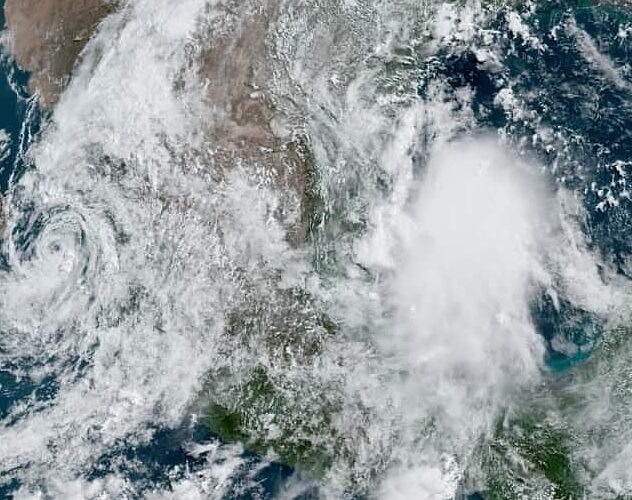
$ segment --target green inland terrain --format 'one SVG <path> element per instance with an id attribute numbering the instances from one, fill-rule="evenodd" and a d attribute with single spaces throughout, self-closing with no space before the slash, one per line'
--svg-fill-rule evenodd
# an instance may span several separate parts
<path id="1" fill-rule="evenodd" d="M 604 420 L 601 427 L 582 428 L 582 415 L 593 410 L 591 397 L 597 397 L 586 388 L 593 387 L 607 394 L 610 405 L 624 407 L 632 398 L 632 384 L 629 367 L 632 363 L 632 349 L 631 330 L 621 327 L 608 332 L 590 360 L 574 368 L 570 373 L 552 376 L 551 380 L 521 406 L 507 411 L 498 421 L 491 435 L 482 439 L 466 482 L 486 486 L 480 495 L 490 500 L 539 499 L 569 500 L 588 497 L 584 486 L 591 477 L 585 462 L 587 458 L 577 451 L 592 447 L 616 450 L 617 445 L 617 431 L 632 425 L 632 419 L 623 411 L 613 411 L 615 420 Z M 315 477 L 322 477 L 333 463 L 341 460 L 353 463 L 353 447 L 345 447 L 345 436 L 337 434 L 332 422 L 337 408 L 335 388 L 299 385 L 267 373 L 263 367 L 256 370 L 244 381 L 237 383 L 227 374 L 225 380 L 214 378 L 209 382 L 209 394 L 219 395 L 208 407 L 209 427 L 226 441 L 243 443 L 247 449 L 270 456 Z M 304 336 L 293 337 L 274 327 L 270 329 L 270 347 L 279 352 L 290 350 L 298 352 L 303 363 L 314 362 L 322 345 L 336 330 L 327 320 L 314 318 L 314 329 Z M 257 327 L 255 318 L 241 318 L 242 326 Z M 429 431 L 425 428 L 419 428 L 420 437 Z M 215 391 L 221 386 L 223 398 Z M 618 500 L 630 499 L 621 495 Z M 282 354 L 277 362 L 284 362 Z"/>
<path id="2" fill-rule="evenodd" d="M 464 498 L 492 500 L 541 499 L 570 500 L 592 497 L 587 485 L 595 480 L 592 461 L 606 458 L 590 456 L 590 450 L 604 450 L 611 455 L 622 452 L 623 443 L 618 440 L 618 431 L 632 428 L 632 418 L 625 408 L 632 400 L 632 333 L 623 320 L 602 330 L 597 319 L 582 311 L 562 317 L 557 324 L 539 325 L 552 337 L 562 337 L 578 346 L 579 351 L 572 362 L 550 358 L 544 383 L 517 405 L 507 409 L 487 436 L 482 436 L 463 480 Z M 254 355 L 268 362 L 251 370 L 249 374 L 227 372 L 214 374 L 208 381 L 205 396 L 208 400 L 208 426 L 225 441 L 241 443 L 247 449 L 287 464 L 314 478 L 325 477 L 334 466 L 352 471 L 356 459 L 354 455 L 362 436 L 345 436 L 335 422 L 345 394 L 336 384 L 321 385 L 310 374 L 317 371 L 324 350 L 335 350 L 338 327 L 302 289 L 283 290 L 267 304 L 252 304 L 234 313 L 227 322 L 226 333 L 231 342 L 250 347 Z M 379 69 L 381 92 L 406 94 L 425 55 L 425 39 L 420 35 L 416 45 L 402 48 Z M 308 218 L 307 242 L 316 248 L 316 255 L 324 255 L 318 244 L 331 238 L 318 222 L 335 220 L 336 213 L 321 213 L 323 205 L 315 189 L 309 192 L 311 207 L 317 207 Z M 568 9 L 610 9 L 610 16 L 622 15 L 622 3 L 581 1 L 565 3 Z M 383 473 L 385 464 L 378 460 L 353 493 L 361 497 L 371 493 L 366 488 L 371 478 Z M 601 420 L 594 416 L 586 426 L 582 415 L 597 412 L 600 405 L 609 405 Z M 432 430 L 432 423 L 424 422 L 418 427 L 420 446 Z M 335 264 L 325 256 L 317 266 L 334 273 Z M 485 2 L 490 12 L 503 9 L 508 2 Z M 340 232 L 362 230 L 362 224 L 355 227 L 337 227 Z M 358 403 L 359 413 L 370 417 L 370 411 Z M 318 168 L 310 164 L 314 181 Z M 615 500 L 631 500 L 631 496 L 617 496 Z M 467 491 L 477 492 L 468 497 Z"/>
<path id="3" fill-rule="evenodd" d="M 317 481 L 335 473 L 347 476 L 352 496 L 370 496 L 373 483 L 391 467 L 398 440 L 397 424 L 384 447 L 373 454 L 365 449 L 373 437 L 364 434 L 375 411 L 361 399 L 350 401 L 343 372 L 353 378 L 353 366 L 337 366 L 336 350 L 353 348 L 355 344 L 322 303 L 304 288 L 283 285 L 281 276 L 267 276 L 259 282 L 251 282 L 245 271 L 235 270 L 241 289 L 250 290 L 225 319 L 224 348 L 227 362 L 209 374 L 199 397 L 208 428 L 225 442 L 241 444 L 247 450 L 292 467 Z M 541 321 L 538 325 L 549 348 L 556 339 L 578 347 L 577 354 L 559 361 L 550 355 L 543 364 L 543 383 L 503 410 L 492 429 L 479 440 L 478 445 L 463 467 L 462 498 L 493 500 L 566 500 L 591 498 L 590 484 L 597 484 L 595 473 L 610 455 L 627 453 L 621 433 L 632 428 L 632 412 L 626 409 L 632 402 L 632 330 L 625 318 L 602 327 L 599 320 L 582 311 L 556 307 L 559 320 Z M 329 205 L 320 189 L 319 168 L 308 137 L 295 137 L 283 145 L 284 163 L 294 167 L 294 175 L 278 181 L 295 190 L 301 206 L 299 219 L 287 238 L 293 248 L 305 247 L 313 256 L 313 266 L 324 281 L 345 269 L 337 260 L 332 241 L 342 241 L 365 230 L 365 221 L 338 220 L 339 206 Z M 63 2 L 65 10 L 48 14 L 61 25 L 54 38 L 45 41 L 21 40 L 16 45 L 18 63 L 35 75 L 31 87 L 42 94 L 44 106 L 54 103 L 90 36 L 104 17 L 117 9 L 119 2 L 95 1 L 85 2 L 75 22 L 61 23 L 57 17 L 72 10 L 72 2 Z M 390 61 L 371 61 L 382 94 L 406 96 L 418 85 L 419 71 L 429 53 L 427 48 L 430 38 L 423 18 L 413 44 L 395 51 Z M 629 7 L 613 2 L 580 2 L 553 3 L 560 12 L 587 9 L 609 9 L 612 18 Z M 482 1 L 490 17 L 508 7 L 525 8 L 525 2 Z M 432 421 L 420 421 L 415 431 L 421 448 L 436 430 Z M 18 2 L 9 3 L 8 23 L 26 24 Z M 49 60 L 42 55 L 53 49 L 35 44 L 59 44 L 55 58 Z M 266 139 L 271 149 L 282 149 L 277 139 Z M 358 269 L 368 282 L 375 279 L 366 269 Z M 545 304 L 538 312 L 543 316 L 552 306 Z M 350 416 L 358 420 L 355 427 L 348 423 Z M 463 8 L 467 1 L 452 2 Z M 546 11 L 541 18 L 555 16 Z M 622 495 L 615 500 L 632 500 Z M 28 9 L 37 10 L 30 0 Z M 393 420 L 405 417 L 394 413 Z M 374 354 L 367 347 L 366 356 Z"/>

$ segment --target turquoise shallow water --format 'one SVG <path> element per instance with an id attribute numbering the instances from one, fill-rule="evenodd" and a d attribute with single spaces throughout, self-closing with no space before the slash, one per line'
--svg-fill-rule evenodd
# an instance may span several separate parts
<path id="1" fill-rule="evenodd" d="M 632 20 L 624 10 L 606 7 L 594 9 L 570 2 L 541 2 L 530 20 L 530 27 L 547 47 L 545 54 L 510 37 L 497 39 L 503 59 L 499 68 L 483 65 L 470 46 L 457 44 L 441 51 L 430 60 L 417 60 L 418 92 L 420 99 L 433 99 L 427 92 L 429 81 L 447 81 L 446 99 L 453 99 L 463 88 L 473 91 L 472 109 L 478 129 L 504 134 L 517 144 L 544 124 L 560 134 L 557 157 L 541 144 L 527 145 L 524 149 L 550 168 L 558 164 L 556 181 L 586 196 L 582 199 L 588 216 L 582 226 L 592 250 L 600 252 L 622 277 L 631 277 L 626 263 L 632 252 L 632 205 L 626 198 L 607 211 L 595 210 L 603 198 L 594 186 L 618 187 L 615 164 L 632 162 L 632 99 L 629 89 L 607 78 L 602 70 L 586 59 L 579 49 L 577 33 L 559 31 L 553 36 L 552 29 L 562 21 L 572 22 L 599 43 L 599 49 L 618 68 L 624 83 L 632 84 L 629 53 L 632 47 L 629 41 L 618 36 L 621 24 Z M 215 436 L 203 425 L 184 422 L 176 429 L 157 429 L 151 442 L 141 447 L 119 443 L 103 456 L 97 457 L 87 479 L 97 479 L 116 471 L 143 491 L 170 485 L 169 471 L 178 466 L 201 469 L 205 464 L 185 452 L 183 444 L 190 441 L 204 442 Z M 589 358 L 603 335 L 602 319 L 563 300 L 556 309 L 544 295 L 534 303 L 532 314 L 539 334 L 546 340 L 548 367 L 555 373 L 568 372 Z M 32 117 L 27 131 L 33 133 L 37 131 L 38 112 L 30 107 L 25 88 L 27 75 L 19 71 L 6 59 L 0 67 L 0 128 L 11 134 L 11 153 L 0 166 L 0 191 L 6 192 L 11 177 L 26 167 L 19 155 L 25 140 L 23 124 L 27 116 Z M 4 418 L 11 407 L 30 397 L 40 400 L 55 399 L 59 382 L 52 376 L 36 381 L 29 377 L 29 360 L 16 360 L 11 372 L 0 366 L 0 419 Z M 255 490 L 235 491 L 231 498 L 272 498 L 294 472 L 290 467 L 274 463 L 259 471 L 257 476 L 248 480 L 259 484 Z M 538 118 L 521 121 L 511 119 L 494 100 L 507 82 L 513 82 L 516 91 Z M 19 487 L 10 469 L 0 472 L 0 498 Z M 506 19 L 501 15 L 490 20 L 490 29 L 502 32 L 506 27 Z M 576 347 L 575 353 L 557 350 L 556 338 Z M 254 465 L 260 459 L 253 453 L 245 457 Z M 315 489 L 299 498 L 316 498 Z M 470 499 L 486 498 L 484 494 L 476 493 Z M 26 376 L 15 376 L 18 366 Z M 121 457 L 126 465 L 120 466 Z"/>
<path id="2" fill-rule="evenodd" d="M 618 164 L 627 165 L 632 159 L 632 96 L 628 85 L 632 84 L 630 65 L 631 40 L 621 35 L 622 26 L 628 26 L 632 17 L 626 8 L 609 5 L 594 6 L 587 2 L 537 2 L 527 26 L 543 45 L 537 48 L 511 36 L 496 39 L 502 59 L 499 65 L 481 64 L 470 44 L 447 48 L 439 59 L 434 57 L 422 64 L 420 95 L 424 95 L 429 83 L 439 77 L 449 82 L 449 92 L 457 93 L 465 89 L 474 90 L 473 107 L 478 127 L 503 134 L 521 146 L 526 154 L 533 155 L 555 175 L 555 181 L 566 188 L 585 195 L 582 199 L 587 216 L 582 227 L 588 237 L 590 248 L 599 253 L 624 276 L 631 277 L 627 262 L 632 252 L 632 201 L 625 195 L 605 211 L 597 208 L 603 200 L 603 191 L 612 192 L 615 197 L 625 190 L 625 183 L 614 166 Z M 601 319 L 574 307 L 562 297 L 560 306 L 554 307 L 547 295 L 533 302 L 532 313 L 537 329 L 546 340 L 548 352 L 547 361 L 553 372 L 564 371 L 587 359 L 602 334 Z M 508 82 L 530 118 L 517 120 L 506 114 L 495 99 Z M 591 37 L 602 56 L 619 71 L 621 82 L 610 78 L 601 67 L 583 53 L 582 45 L 584 36 Z M 536 142 L 525 146 L 525 138 L 533 137 L 545 126 L 560 139 L 555 144 Z M 577 353 L 571 354 L 556 351 L 551 342 L 557 336 L 577 346 Z M 508 19 L 502 11 L 485 28 L 503 33 Z"/>

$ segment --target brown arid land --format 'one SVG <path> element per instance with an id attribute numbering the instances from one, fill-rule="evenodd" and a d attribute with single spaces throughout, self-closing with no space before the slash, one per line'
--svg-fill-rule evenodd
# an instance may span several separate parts
<path id="1" fill-rule="evenodd" d="M 255 10 L 244 1 L 238 22 L 227 33 L 203 37 L 203 48 L 199 62 L 200 77 L 207 82 L 207 101 L 213 117 L 209 117 L 207 137 L 216 152 L 217 166 L 221 170 L 237 163 L 258 165 L 271 172 L 275 186 L 289 198 L 289 211 L 299 214 L 298 219 L 288 229 L 288 241 L 299 246 L 307 237 L 311 215 L 315 206 L 313 167 L 306 137 L 294 135 L 279 137 L 274 131 L 273 122 L 279 116 L 265 83 L 271 78 L 266 36 L 279 13 L 279 0 L 263 0 Z M 51 110 L 70 79 L 80 54 L 102 20 L 116 9 L 118 0 L 6 0 L 5 12 L 11 50 L 19 66 L 30 73 L 29 89 L 38 95 L 42 106 Z"/>
<path id="2" fill-rule="evenodd" d="M 19 67 L 30 73 L 29 88 L 30 92 L 39 96 L 39 102 L 44 108 L 51 109 L 57 101 L 70 76 L 80 54 L 101 20 L 114 9 L 112 0 L 5 0 L 5 14 L 6 24 L 9 34 L 9 47 Z M 4 206 L 0 198 L 0 235 L 4 234 L 6 224 Z"/>
<path id="3" fill-rule="evenodd" d="M 41 103 L 46 107 L 52 107 L 67 82 L 79 55 L 100 21 L 114 8 L 111 0 L 6 0 L 5 7 L 6 24 L 10 34 L 10 47 L 20 67 L 31 73 L 29 85 L 32 92 L 39 94 Z"/>
<path id="4" fill-rule="evenodd" d="M 241 20 L 227 32 L 210 38 L 200 61 L 200 75 L 206 82 L 208 105 L 219 118 L 210 124 L 208 135 L 221 160 L 220 164 L 231 165 L 236 163 L 258 165 L 270 173 L 274 185 L 289 198 L 286 208 L 288 212 L 298 212 L 298 218 L 288 229 L 288 241 L 294 245 L 301 245 L 308 236 L 310 223 L 316 209 L 315 172 L 307 135 L 295 132 L 281 136 L 275 130 L 274 124 L 276 120 L 284 121 L 286 117 L 274 106 L 274 97 L 267 84 L 273 79 L 268 43 L 266 39 L 280 12 L 279 0 L 263 0 L 255 10 L 247 1 L 242 6 L 243 11 L 236 17 Z"/>

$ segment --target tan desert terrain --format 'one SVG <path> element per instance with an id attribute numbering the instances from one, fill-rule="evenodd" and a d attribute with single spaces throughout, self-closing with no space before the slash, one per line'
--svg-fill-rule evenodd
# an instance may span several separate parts
<path id="1" fill-rule="evenodd" d="M 199 61 L 201 77 L 207 81 L 207 102 L 214 116 L 209 119 L 208 141 L 213 145 L 219 160 L 216 165 L 222 169 L 238 163 L 262 167 L 271 172 L 275 186 L 285 193 L 290 211 L 299 214 L 299 218 L 288 230 L 288 240 L 295 245 L 302 244 L 307 236 L 310 216 L 314 209 L 313 174 L 306 137 L 289 136 L 281 138 L 274 133 L 272 123 L 277 114 L 265 83 L 271 78 L 266 38 L 271 25 L 279 14 L 278 0 L 264 0 L 255 10 L 246 2 L 240 7 L 244 10 L 237 25 L 224 34 L 210 36 L 204 40 L 205 47 Z M 101 20 L 116 9 L 116 0 L 6 0 L 5 13 L 13 53 L 19 66 L 32 74 L 29 84 L 32 91 L 39 94 L 42 106 L 52 108 L 67 83 L 80 54 Z"/>
<path id="2" fill-rule="evenodd" d="M 11 36 L 11 49 L 19 66 L 31 74 L 30 89 L 40 95 L 41 103 L 48 108 L 55 103 L 73 68 L 78 56 L 101 19 L 113 10 L 113 3 L 108 0 L 6 0 L 5 7 L 6 22 Z"/>

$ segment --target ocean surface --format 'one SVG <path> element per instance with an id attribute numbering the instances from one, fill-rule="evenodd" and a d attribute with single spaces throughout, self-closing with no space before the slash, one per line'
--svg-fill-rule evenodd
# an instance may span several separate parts
<path id="1" fill-rule="evenodd" d="M 0 156 L 2 160 L 2 173 L 0 177 L 0 188 L 5 194 L 9 187 L 10 177 L 15 172 L 19 176 L 20 168 L 19 154 L 24 152 L 28 138 L 26 134 L 35 132 L 35 130 L 23 130 L 23 125 L 29 112 L 37 113 L 33 106 L 29 107 L 29 95 L 26 87 L 28 76 L 13 64 L 8 56 L 3 55 L 1 63 L 2 75 L 0 94 L 0 104 L 2 111 L 0 118 L 0 128 L 2 132 L 2 152 Z M 1 2 L 0 25 L 5 26 L 4 13 L 4 2 Z"/>
<path id="2" fill-rule="evenodd" d="M 504 3 L 379 2 L 326 1 L 302 7 L 283 3 L 267 28 L 269 95 L 275 106 L 275 131 L 308 149 L 305 193 L 290 197 L 266 162 L 267 149 L 227 148 L 209 132 L 235 125 L 202 96 L 212 82 L 204 81 L 194 59 L 220 35 L 230 41 L 258 10 L 235 10 L 221 2 L 132 0 L 102 23 L 58 106 L 43 113 L 27 89 L 27 78 L 5 53 L 0 61 L 0 182 L 7 228 L 0 252 L 0 498 L 365 499 L 410 500 L 619 499 L 632 497 L 632 351 L 630 320 L 632 265 L 632 57 L 632 11 L 623 4 L 557 1 Z M 309 222 L 304 243 L 289 242 L 297 199 L 308 200 Z"/>

